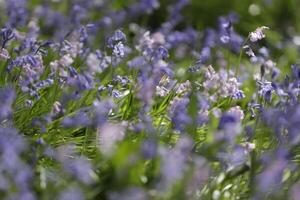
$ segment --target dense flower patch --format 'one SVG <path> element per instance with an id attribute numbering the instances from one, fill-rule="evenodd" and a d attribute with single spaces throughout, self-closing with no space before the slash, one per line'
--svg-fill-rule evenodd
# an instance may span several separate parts
<path id="1" fill-rule="evenodd" d="M 247 35 L 239 34 L 235 27 L 239 22 L 239 14 L 233 13 L 219 17 L 214 28 L 198 30 L 186 21 L 183 10 L 192 3 L 188 0 L 167 1 L 149 0 L 138 0 L 114 5 L 115 1 L 105 0 L 47 1 L 1 0 L 0 62 L 0 198 L 21 200 L 47 199 L 72 200 L 95 199 L 124 200 L 206 199 L 299 199 L 300 184 L 299 180 L 300 106 L 299 100 L 300 86 L 300 67 L 296 63 L 290 66 L 279 66 L 272 52 L 277 51 L 284 52 L 289 43 L 276 48 L 266 40 L 272 29 L 263 24 Z M 162 6 L 166 7 L 165 19 L 155 28 L 144 21 L 152 16 Z"/>

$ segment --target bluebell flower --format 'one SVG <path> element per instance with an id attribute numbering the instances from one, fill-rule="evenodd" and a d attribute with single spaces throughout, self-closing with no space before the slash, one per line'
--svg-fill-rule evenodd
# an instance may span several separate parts
<path id="1" fill-rule="evenodd" d="M 50 78 L 47 79 L 42 81 L 41 81 L 33 85 L 33 88 L 37 89 L 35 90 L 40 90 L 47 87 L 51 86 L 54 82 L 54 80 Z"/>
<path id="2" fill-rule="evenodd" d="M 2 49 L 6 47 L 7 42 L 13 39 L 15 36 L 12 29 L 7 27 L 3 28 L 2 28 L 0 32 L 2 39 L 1 37 L 2 46 L 1 44 Z"/>
<path id="3" fill-rule="evenodd" d="M 257 81 L 258 84 L 260 88 L 259 90 L 259 94 L 266 100 L 264 101 L 270 102 L 271 100 L 272 93 L 274 90 L 274 89 L 271 82 L 265 81 L 266 82 Z"/>
<path id="4" fill-rule="evenodd" d="M 191 28 L 187 28 L 186 30 L 182 31 L 174 31 L 167 34 L 166 38 L 166 42 L 165 46 L 169 49 L 173 47 L 179 46 L 179 45 L 183 44 L 187 44 L 190 46 L 194 46 L 197 39 L 198 35 L 197 31 Z"/>
<path id="5" fill-rule="evenodd" d="M 227 17 L 220 17 L 218 22 L 219 24 L 219 31 L 218 29 L 219 39 L 220 41 L 223 46 L 226 46 L 236 53 L 239 53 L 243 43 L 243 38 L 234 31 L 232 24 L 236 21 L 232 20 L 232 15 L 231 15 Z"/>
<path id="6" fill-rule="evenodd" d="M 32 180 L 33 176 L 32 167 L 30 166 L 23 160 L 22 155 L 26 151 L 27 145 L 25 140 L 15 129 L 11 128 L 3 128 L 1 124 L 0 129 L 0 154 L 1 158 L 0 171 L 0 186 L 2 190 L 2 197 L 17 199 L 21 199 L 24 197 L 28 197 L 28 199 L 35 200 L 35 196 L 31 189 L 32 185 Z"/>
<path id="7" fill-rule="evenodd" d="M 252 31 L 249 35 L 249 38 L 251 42 L 257 42 L 259 40 L 263 39 L 265 37 L 264 30 L 269 29 L 268 27 L 264 26 L 257 28 L 253 33 Z"/>
<path id="8" fill-rule="evenodd" d="M 209 28 L 204 31 L 203 44 L 204 47 L 215 47 L 217 39 L 217 32 L 213 29 Z"/>
<path id="9" fill-rule="evenodd" d="M 218 20 L 219 28 L 220 39 L 222 43 L 226 44 L 229 43 L 230 39 L 231 30 L 232 28 L 232 24 L 230 20 L 224 17 L 220 17 Z"/>
<path id="10" fill-rule="evenodd" d="M 235 145 L 234 147 L 230 148 L 231 149 L 227 152 L 223 152 L 219 153 L 219 158 L 226 166 L 228 170 L 233 169 L 244 164 L 245 164 L 248 159 L 249 155 L 247 151 L 246 152 L 246 148 L 239 145 Z"/>
<path id="11" fill-rule="evenodd" d="M 70 19 L 71 23 L 75 25 L 79 25 L 83 20 L 87 18 L 88 14 L 87 12 L 89 12 L 82 6 L 77 4 L 73 4 L 70 10 Z"/>
<path id="12" fill-rule="evenodd" d="M 115 98 L 121 98 L 122 96 L 120 92 L 118 90 L 114 89 L 113 91 L 112 89 L 112 96 Z"/>
<path id="13" fill-rule="evenodd" d="M 86 73 L 82 74 L 78 74 L 77 76 L 73 77 L 69 77 L 68 79 L 68 83 L 70 86 L 74 86 L 76 88 L 80 91 L 93 89 L 94 87 L 94 82 L 93 77 L 89 74 Z"/>
<path id="14" fill-rule="evenodd" d="M 82 111 L 80 111 L 73 116 L 64 118 L 62 122 L 62 124 L 63 126 L 68 128 L 70 127 L 74 127 L 87 126 L 91 124 L 89 117 L 86 115 L 88 114 Z"/>
<path id="15" fill-rule="evenodd" d="M 234 124 L 238 122 L 239 122 L 239 120 L 237 116 L 234 114 L 227 113 L 223 114 L 220 120 L 218 127 L 219 129 L 223 129 L 227 126 L 229 125 L 230 127 L 230 124 Z"/>
<path id="16" fill-rule="evenodd" d="M 112 36 L 108 38 L 108 47 L 110 48 L 114 48 L 115 45 L 119 43 L 122 43 L 126 41 L 126 35 L 120 30 L 116 30 Z"/>
<path id="17" fill-rule="evenodd" d="M 115 46 L 114 44 L 113 51 L 113 55 L 117 57 L 121 57 L 121 58 L 125 56 L 125 48 L 123 43 L 122 42 L 118 42 Z"/>
<path id="18" fill-rule="evenodd" d="M 197 63 L 202 64 L 204 64 L 209 58 L 210 60 L 211 55 L 211 51 L 210 47 L 206 47 L 202 48 L 202 49 L 200 53 L 200 56 L 197 62 Z"/>
<path id="19" fill-rule="evenodd" d="M 7 14 L 8 18 L 8 20 L 7 24 L 13 27 L 22 26 L 24 26 L 26 23 L 28 18 L 28 14 L 27 5 L 28 1 L 26 0 L 5 0 L 5 5 L 6 9 L 5 10 Z"/>
<path id="20" fill-rule="evenodd" d="M 76 77 L 78 74 L 77 70 L 73 67 L 72 66 L 68 66 L 68 70 L 71 77 Z"/>
<path id="21" fill-rule="evenodd" d="M 93 172 L 92 167 L 90 163 L 85 157 L 81 156 L 82 157 L 78 157 L 75 159 L 66 159 L 62 161 L 63 165 L 64 165 L 64 169 L 74 177 L 79 180 L 83 183 L 86 184 L 90 184 L 93 182 L 93 178 L 92 176 Z"/>
<path id="22" fill-rule="evenodd" d="M 130 59 L 127 63 L 130 68 L 143 68 L 143 66 L 147 65 L 147 62 L 143 56 L 138 56 L 140 57 L 136 57 L 131 60 Z"/>
<path id="23" fill-rule="evenodd" d="M 242 130 L 241 127 L 241 121 L 244 116 L 243 111 L 237 108 L 232 109 L 234 110 L 231 109 L 228 111 L 222 114 L 218 126 L 218 131 L 215 136 L 217 141 L 225 141 L 229 143 L 230 144 L 234 144 L 235 142 L 236 137 L 240 134 Z"/>
<path id="24" fill-rule="evenodd" d="M 167 49 L 162 46 L 160 46 L 157 50 L 157 52 L 158 56 L 156 56 L 164 60 L 169 56 L 168 51 Z"/>
<path id="25" fill-rule="evenodd" d="M 288 160 L 282 154 L 281 156 L 279 152 L 274 152 L 276 153 L 265 160 L 264 164 L 264 168 L 262 172 L 256 178 L 256 182 L 258 185 L 257 190 L 263 194 L 267 192 L 276 192 L 276 191 L 280 192 L 279 188 L 281 188 L 282 184 L 282 179 L 284 175 L 284 170 L 288 168 L 289 166 Z"/>
<path id="26" fill-rule="evenodd" d="M 239 90 L 231 96 L 233 97 L 231 98 L 236 99 L 241 99 L 245 98 L 245 95 L 243 91 L 241 90 Z"/>
<path id="27" fill-rule="evenodd" d="M 115 105 L 110 98 L 106 100 L 100 101 L 95 101 L 92 108 L 93 110 L 92 123 L 95 127 L 99 127 L 100 126 L 106 122 L 107 122 L 109 114 L 114 107 L 115 109 Z"/>
<path id="28" fill-rule="evenodd" d="M 177 98 L 177 97 L 173 99 L 171 103 L 170 102 L 169 114 L 171 118 L 173 126 L 174 126 L 175 130 L 182 132 L 184 132 L 187 125 L 191 123 L 192 121 L 191 117 L 188 114 L 186 109 L 188 105 L 189 101 L 189 99 L 187 98 Z"/>
<path id="29" fill-rule="evenodd" d="M 188 163 L 190 152 L 193 146 L 193 142 L 187 137 L 183 136 L 178 140 L 176 145 L 175 147 L 170 149 L 164 148 L 159 149 L 159 154 L 161 157 L 162 164 L 161 165 L 161 177 L 162 179 L 159 186 L 160 190 L 164 191 L 168 190 L 172 188 L 173 184 L 180 180 L 183 177 L 184 173 L 188 168 Z"/>

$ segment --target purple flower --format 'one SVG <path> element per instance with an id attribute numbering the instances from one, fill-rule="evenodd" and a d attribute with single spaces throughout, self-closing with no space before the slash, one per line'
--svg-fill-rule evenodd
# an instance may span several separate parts
<path id="1" fill-rule="evenodd" d="M 12 105 L 15 98 L 15 93 L 13 89 L 8 87 L 4 88 L 0 88 L 0 122 L 7 118 L 11 117 L 12 113 Z"/>
<path id="2" fill-rule="evenodd" d="M 193 145 L 193 143 L 189 138 L 185 137 L 181 137 L 178 141 L 175 147 L 171 149 L 163 148 L 159 149 L 159 153 L 162 159 L 161 170 L 161 174 L 162 180 L 159 186 L 162 190 L 166 190 L 171 189 L 174 183 L 182 178 L 183 175 L 188 166 L 187 164 L 191 149 L 192 149 Z"/>
<path id="3" fill-rule="evenodd" d="M 259 94 L 265 99 L 265 101 L 269 102 L 271 101 L 271 97 L 272 93 L 274 90 L 274 89 L 271 82 L 266 82 L 268 81 L 263 82 L 259 81 L 257 82 L 260 88 L 259 90 Z"/>
<path id="4" fill-rule="evenodd" d="M 94 82 L 93 78 L 90 74 L 86 73 L 84 74 L 78 74 L 77 76 L 73 77 L 69 77 L 68 80 L 68 84 L 75 87 L 76 88 L 80 91 L 93 89 L 94 87 Z M 72 73 L 75 71 L 71 71 Z"/>
<path id="5" fill-rule="evenodd" d="M 83 194 L 79 188 L 75 187 L 72 187 L 68 188 L 68 189 L 61 192 L 58 198 L 58 200 L 71 200 L 69 199 L 76 200 L 83 200 L 85 199 Z"/>
<path id="6" fill-rule="evenodd" d="M 243 43 L 243 38 L 237 34 L 234 30 L 232 25 L 236 20 L 236 18 L 232 18 L 233 15 L 231 15 L 227 17 L 220 17 L 219 20 L 219 39 L 222 45 L 226 46 L 236 53 L 239 53 Z"/>
<path id="7" fill-rule="evenodd" d="M 231 98 L 236 99 L 241 99 L 245 98 L 244 92 L 241 90 L 239 90 L 231 96 L 233 97 Z"/>
<path id="8" fill-rule="evenodd" d="M 113 50 L 113 54 L 115 57 L 119 57 L 123 58 L 125 55 L 125 48 L 123 43 L 122 42 L 118 42 L 115 46 L 114 44 Z"/>
<path id="9" fill-rule="evenodd" d="M 0 33 L 2 37 L 2 49 L 6 47 L 7 42 L 13 39 L 15 36 L 12 29 L 10 28 L 2 28 L 0 32 Z"/>
<path id="10" fill-rule="evenodd" d="M 258 186 L 257 188 L 260 192 L 264 193 L 272 191 L 276 191 L 280 188 L 282 184 L 282 180 L 284 172 L 284 170 L 288 167 L 288 163 L 286 159 L 280 155 L 275 156 L 274 154 L 274 158 L 269 160 L 265 163 L 265 167 L 261 174 L 259 174 L 257 178 L 256 178 Z"/>
<path id="11" fill-rule="evenodd" d="M 159 8 L 160 4 L 158 0 L 141 0 L 140 3 L 140 7 L 141 11 L 148 13 L 150 13 L 154 10 L 158 8 Z"/>
<path id="12" fill-rule="evenodd" d="M 197 63 L 202 64 L 204 64 L 211 56 L 211 51 L 210 47 L 206 47 L 202 48 L 202 49 L 200 53 L 200 56 L 197 62 Z"/>
<path id="13" fill-rule="evenodd" d="M 157 154 L 157 146 L 158 146 L 156 141 L 154 139 L 151 139 L 144 141 L 142 145 L 142 149 L 141 150 L 143 155 L 145 159 L 150 159 L 156 156 Z"/>
<path id="14" fill-rule="evenodd" d="M 160 58 L 164 60 L 169 56 L 168 51 L 167 49 L 162 46 L 160 46 L 157 50 L 157 57 Z"/>
<path id="15" fill-rule="evenodd" d="M 76 113 L 74 116 L 70 117 L 66 117 L 62 122 L 62 125 L 68 128 L 69 127 L 87 126 L 90 124 L 90 120 L 85 112 L 80 112 Z"/>
<path id="16" fill-rule="evenodd" d="M 34 87 L 36 91 L 37 89 L 37 91 L 50 86 L 54 83 L 54 80 L 50 78 L 47 79 L 42 81 L 41 81 L 33 85 L 33 89 Z"/>
<path id="17" fill-rule="evenodd" d="M 239 122 L 238 116 L 234 115 L 236 114 L 230 113 L 227 113 L 223 114 L 220 120 L 218 128 L 221 129 L 225 129 L 226 127 L 232 125 L 230 124 L 234 124 L 238 122 Z"/>
<path id="18" fill-rule="evenodd" d="M 65 160 L 63 161 L 64 169 L 73 176 L 80 181 L 85 184 L 91 184 L 93 181 L 92 173 L 93 173 L 91 164 L 90 163 L 85 157 L 79 157 L 73 160 L 69 159 L 70 160 Z"/>
<path id="19" fill-rule="evenodd" d="M 171 104 L 169 110 L 169 114 L 171 118 L 173 126 L 174 126 L 175 130 L 177 130 L 183 133 L 187 125 L 191 123 L 191 118 L 188 114 L 186 109 L 189 103 L 189 99 L 187 98 L 181 98 L 175 97 L 170 104 Z"/>
<path id="20" fill-rule="evenodd" d="M 25 151 L 27 146 L 24 139 L 15 129 L 11 128 L 3 128 L 1 124 L 0 129 L 0 156 L 1 160 L 0 165 L 0 187 L 6 191 L 2 191 L 2 196 L 6 194 L 11 197 L 15 197 L 17 199 L 21 199 L 27 197 L 30 199 L 35 199 L 33 193 L 31 193 L 31 186 L 33 176 L 32 167 L 27 165 L 21 156 Z"/>
<path id="21" fill-rule="evenodd" d="M 115 48 L 113 47 L 117 44 L 121 44 L 126 41 L 126 35 L 120 30 L 116 30 L 112 36 L 110 38 L 109 36 L 108 43 L 108 47 L 111 48 Z"/>
<path id="22" fill-rule="evenodd" d="M 28 16 L 27 7 L 27 0 L 5 0 L 6 12 L 7 12 L 8 20 L 7 24 L 13 27 L 22 26 L 23 26 L 26 24 Z"/>
<path id="23" fill-rule="evenodd" d="M 108 200 L 120 200 L 118 199 L 127 200 L 148 200 L 150 199 L 147 194 L 143 189 L 134 187 L 130 187 L 132 188 L 123 189 L 123 191 L 119 192 L 111 192 L 108 196 Z"/>

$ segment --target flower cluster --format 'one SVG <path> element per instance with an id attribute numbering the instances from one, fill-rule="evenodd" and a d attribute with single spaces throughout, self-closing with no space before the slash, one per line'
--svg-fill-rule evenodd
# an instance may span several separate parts
<path id="1" fill-rule="evenodd" d="M 57 199 L 61 200 L 106 199 L 154 200 L 183 199 L 276 199 L 299 198 L 300 90 L 300 66 L 295 61 L 298 54 L 292 54 L 290 59 L 277 56 L 296 49 L 289 40 L 273 45 L 274 35 L 269 42 L 269 27 L 261 26 L 246 36 L 238 33 L 239 15 L 234 13 L 218 17 L 216 28 L 197 29 L 194 22 L 185 19 L 196 2 L 188 0 L 164 1 L 153 0 L 111 1 L 107 0 L 45 1 L 8 0 L 0 2 L 0 72 L 0 199 Z M 164 16 L 162 21 L 155 21 L 158 15 Z M 289 33 L 295 33 L 294 29 L 289 29 Z"/>

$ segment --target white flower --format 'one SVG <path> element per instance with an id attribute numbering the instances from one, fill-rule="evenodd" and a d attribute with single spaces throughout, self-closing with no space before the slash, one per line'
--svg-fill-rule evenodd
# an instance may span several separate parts
<path id="1" fill-rule="evenodd" d="M 231 77 L 233 78 L 229 78 L 226 82 L 224 82 L 219 86 L 221 86 L 220 90 L 222 98 L 223 97 L 233 96 L 235 94 L 239 91 L 239 87 L 240 83 L 238 83 L 237 79 L 235 77 Z"/>
<path id="2" fill-rule="evenodd" d="M 185 92 L 190 90 L 191 89 L 191 85 L 189 80 L 188 80 L 185 82 L 180 84 L 177 89 L 176 92 L 177 94 L 181 94 Z"/>
<path id="3" fill-rule="evenodd" d="M 159 97 L 163 97 L 166 96 L 169 92 L 169 90 L 163 86 L 156 86 L 156 95 L 161 96 Z"/>
<path id="4" fill-rule="evenodd" d="M 87 58 L 87 61 L 86 62 L 88 67 L 91 72 L 97 72 L 101 73 L 102 71 L 101 67 L 100 69 L 100 64 L 101 64 L 99 59 L 98 59 L 96 54 L 92 53 L 90 53 Z"/>
<path id="5" fill-rule="evenodd" d="M 125 128 L 123 124 L 119 124 L 105 123 L 105 124 L 98 128 L 99 146 L 100 150 L 105 154 L 107 155 L 111 155 L 114 151 L 116 147 L 117 146 L 115 146 L 117 142 L 122 140 L 125 136 Z"/>
<path id="6" fill-rule="evenodd" d="M 6 49 L 2 48 L 1 50 L 0 48 L 0 60 L 8 60 L 10 57 L 9 53 Z"/>
<path id="7" fill-rule="evenodd" d="M 256 146 L 255 143 L 245 142 L 243 145 L 245 149 L 245 153 L 248 153 L 254 150 Z"/>
<path id="8" fill-rule="evenodd" d="M 61 106 L 60 102 L 56 101 L 53 103 L 52 110 L 52 114 L 56 114 L 60 113 L 62 109 L 62 104 Z"/>
<path id="9" fill-rule="evenodd" d="M 163 45 L 164 43 L 165 45 L 165 37 L 161 32 L 157 32 L 153 34 L 152 33 L 152 38 L 155 43 Z"/>
<path id="10" fill-rule="evenodd" d="M 250 57 L 255 57 L 255 55 L 253 51 L 249 45 L 246 45 L 242 48 L 245 49 L 245 53 Z"/>
<path id="11" fill-rule="evenodd" d="M 61 58 L 59 61 L 59 62 L 62 66 L 66 67 L 70 66 L 73 62 L 73 58 L 68 54 L 67 54 L 62 57 Z"/>
<path id="12" fill-rule="evenodd" d="M 255 42 L 264 38 L 265 38 L 265 35 L 263 31 L 270 28 L 266 27 L 267 26 L 261 26 L 263 27 L 258 27 L 255 31 L 250 33 L 249 36 L 249 38 L 251 42 Z"/>
<path id="13" fill-rule="evenodd" d="M 53 72 L 56 72 L 59 66 L 59 64 L 57 60 L 50 62 L 50 67 Z"/>

